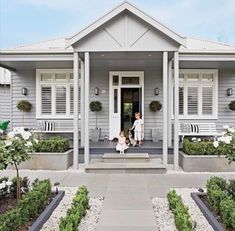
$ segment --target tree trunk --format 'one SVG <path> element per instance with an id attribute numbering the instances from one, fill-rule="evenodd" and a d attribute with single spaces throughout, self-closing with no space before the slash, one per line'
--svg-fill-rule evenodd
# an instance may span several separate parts
<path id="1" fill-rule="evenodd" d="M 98 128 L 97 125 L 97 111 L 96 114 L 96 130 Z"/>
<path id="2" fill-rule="evenodd" d="M 20 182 L 19 171 L 18 167 L 16 163 L 14 163 L 17 174 L 16 179 L 17 177 L 17 181 L 16 184 L 17 182 L 16 189 L 16 195 L 17 201 L 20 200 L 21 196 L 21 187 Z"/>

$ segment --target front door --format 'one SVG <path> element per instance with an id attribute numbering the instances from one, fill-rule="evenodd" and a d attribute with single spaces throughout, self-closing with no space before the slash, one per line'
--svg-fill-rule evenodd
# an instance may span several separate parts
<path id="1" fill-rule="evenodd" d="M 141 88 L 122 88 L 121 91 L 121 130 L 125 131 L 125 133 L 127 133 L 129 129 L 130 128 L 131 128 L 135 119 L 135 113 L 137 112 L 141 112 Z"/>
<path id="2" fill-rule="evenodd" d="M 131 126 L 134 120 L 134 112 L 141 112 L 143 120 L 144 118 L 144 112 L 143 108 L 144 96 L 144 71 L 113 71 L 109 73 L 109 139 L 111 140 L 119 135 L 120 131 L 123 130 L 127 131 Z"/>

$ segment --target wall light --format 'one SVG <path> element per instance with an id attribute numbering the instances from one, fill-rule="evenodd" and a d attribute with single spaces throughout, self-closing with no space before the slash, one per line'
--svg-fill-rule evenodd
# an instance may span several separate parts
<path id="1" fill-rule="evenodd" d="M 28 89 L 26 88 L 22 88 L 22 92 L 21 90 L 22 95 L 26 96 L 28 93 Z"/>
<path id="2" fill-rule="evenodd" d="M 95 95 L 99 95 L 99 88 L 97 87 L 94 88 L 94 93 Z"/>
<path id="3" fill-rule="evenodd" d="M 154 89 L 155 95 L 159 95 L 159 88 L 156 88 Z"/>
<path id="4" fill-rule="evenodd" d="M 227 96 L 232 96 L 233 94 L 233 89 L 232 88 L 228 88 L 227 91 Z"/>

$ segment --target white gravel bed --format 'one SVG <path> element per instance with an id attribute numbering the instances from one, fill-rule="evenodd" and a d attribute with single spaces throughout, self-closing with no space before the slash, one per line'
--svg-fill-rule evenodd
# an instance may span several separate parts
<path id="1" fill-rule="evenodd" d="M 170 210 L 169 209 L 167 198 L 159 198 L 157 197 L 152 199 L 152 203 L 156 220 L 157 226 L 157 227 L 156 231 L 177 231 L 174 221 L 174 217 Z"/>
<path id="2" fill-rule="evenodd" d="M 194 188 L 177 188 L 175 189 L 177 193 L 177 194 L 181 195 L 183 202 L 189 208 L 189 212 L 193 221 L 195 221 L 197 225 L 195 230 L 198 231 L 213 231 L 213 229 L 206 219 L 197 205 L 194 201 L 191 196 L 191 192 L 198 192 L 198 190 Z"/>
<path id="3" fill-rule="evenodd" d="M 89 201 L 90 208 L 87 212 L 86 216 L 84 217 L 79 225 L 78 231 L 94 231 L 98 222 L 100 214 L 104 199 L 103 197 L 97 197 L 95 198 L 91 198 Z"/>
<path id="4" fill-rule="evenodd" d="M 53 212 L 51 216 L 41 229 L 41 231 L 59 231 L 59 226 L 60 220 L 61 218 L 66 216 L 67 210 L 71 207 L 72 201 L 78 189 L 77 187 L 64 187 L 62 188 L 58 188 L 61 190 L 65 190 L 65 195 L 58 206 L 57 207 Z M 104 198 L 100 197 L 96 197 L 94 198 L 90 198 L 89 202 L 90 208 L 87 212 L 86 216 L 83 218 L 79 226 L 79 231 L 94 231 L 96 227 L 96 225 L 99 219 L 99 215 L 103 204 Z"/>
<path id="5" fill-rule="evenodd" d="M 67 210 L 68 209 L 71 207 L 72 201 L 78 189 L 77 187 L 65 187 L 61 188 L 58 189 L 62 190 L 65 190 L 65 194 L 63 198 L 57 207 L 53 212 L 49 219 L 47 221 L 43 226 L 41 229 L 41 231 L 57 231 L 59 230 L 59 226 L 60 218 L 66 216 Z"/>

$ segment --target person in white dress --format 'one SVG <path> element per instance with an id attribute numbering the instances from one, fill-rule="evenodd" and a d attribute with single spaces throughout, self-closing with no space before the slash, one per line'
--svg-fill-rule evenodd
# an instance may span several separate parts
<path id="1" fill-rule="evenodd" d="M 144 131 L 144 124 L 142 119 L 141 116 L 140 112 L 136 112 L 135 115 L 135 119 L 137 120 L 135 120 L 133 125 L 131 129 L 129 130 L 133 130 L 134 128 L 134 139 L 136 142 L 137 145 L 137 142 L 140 147 L 142 144 L 143 137 Z"/>
<path id="2" fill-rule="evenodd" d="M 124 131 L 121 131 L 118 138 L 118 144 L 116 146 L 116 150 L 120 152 L 120 154 L 124 154 L 124 152 L 127 148 L 128 150 L 128 147 L 126 143 L 126 138 L 124 134 Z"/>

